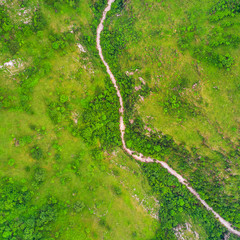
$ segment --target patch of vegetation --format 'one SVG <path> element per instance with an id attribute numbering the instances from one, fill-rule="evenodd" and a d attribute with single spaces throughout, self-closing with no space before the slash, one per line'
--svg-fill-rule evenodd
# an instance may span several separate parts
<path id="1" fill-rule="evenodd" d="M 65 208 L 65 206 L 59 201 L 53 197 L 49 197 L 47 201 L 43 204 L 38 206 L 34 206 L 31 202 L 35 194 L 35 193 L 22 184 L 15 182 L 10 178 L 5 178 L 0 180 L 1 188 L 0 192 L 1 211 L 2 216 L 0 226 L 0 235 L 2 239 L 12 239 L 16 238 L 25 239 L 37 239 L 46 238 L 51 236 L 51 232 L 53 228 L 53 224 Z"/>
<path id="2" fill-rule="evenodd" d="M 39 160 L 43 158 L 43 151 L 39 146 L 35 146 L 31 148 L 30 153 L 31 157 L 37 160 Z"/>

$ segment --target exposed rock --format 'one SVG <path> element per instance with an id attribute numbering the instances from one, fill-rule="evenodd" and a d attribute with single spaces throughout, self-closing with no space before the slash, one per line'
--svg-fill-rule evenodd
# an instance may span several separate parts
<path id="1" fill-rule="evenodd" d="M 79 114 L 76 112 L 72 112 L 72 118 L 75 124 L 79 123 L 78 122 Z"/>
<path id="2" fill-rule="evenodd" d="M 141 86 L 135 86 L 135 90 L 137 91 L 141 89 Z"/>
<path id="3" fill-rule="evenodd" d="M 16 59 L 18 60 L 11 60 L 7 62 L 3 63 L 5 64 L 0 65 L 0 69 L 2 69 L 2 68 L 7 70 L 10 74 L 13 74 L 18 70 L 22 68 L 23 68 L 24 65 L 21 59 Z"/>
<path id="4" fill-rule="evenodd" d="M 125 72 L 127 76 L 130 76 L 134 74 L 134 72 L 131 72 L 127 71 Z"/>
<path id="5" fill-rule="evenodd" d="M 173 229 L 178 240 L 198 240 L 199 238 L 199 234 L 195 231 L 192 230 L 192 225 L 190 223 L 186 223 L 182 225 L 179 225 Z"/>
<path id="6" fill-rule="evenodd" d="M 77 43 L 78 49 L 79 47 L 80 52 L 84 52 L 85 54 L 86 51 L 83 46 L 79 43 Z"/>
<path id="7" fill-rule="evenodd" d="M 146 84 L 143 78 L 141 77 L 137 78 L 145 85 Z"/>
<path id="8" fill-rule="evenodd" d="M 134 120 L 133 119 L 129 119 L 129 121 L 132 125 L 134 122 Z"/>
<path id="9" fill-rule="evenodd" d="M 144 97 L 140 95 L 139 96 L 141 101 L 144 101 Z"/>

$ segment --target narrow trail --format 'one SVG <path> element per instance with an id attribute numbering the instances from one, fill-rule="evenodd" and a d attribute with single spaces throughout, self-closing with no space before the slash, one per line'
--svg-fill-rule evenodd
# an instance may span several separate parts
<path id="1" fill-rule="evenodd" d="M 102 53 L 102 49 L 100 43 L 100 36 L 103 29 L 103 24 L 106 18 L 107 13 L 111 8 L 111 4 L 116 0 L 108 0 L 108 4 L 104 11 L 103 12 L 102 17 L 97 29 L 97 35 L 96 40 L 97 44 L 97 48 L 99 52 L 99 55 L 106 68 L 106 69 L 115 88 L 119 99 L 120 105 L 119 113 L 120 113 L 120 125 L 121 138 L 123 146 L 124 151 L 134 158 L 136 160 L 147 163 L 155 162 L 161 164 L 161 166 L 165 168 L 171 174 L 176 177 L 181 184 L 185 185 L 190 192 L 200 201 L 207 210 L 212 212 L 217 220 L 224 226 L 232 233 L 238 236 L 240 236 L 240 232 L 231 227 L 231 224 L 224 219 L 207 204 L 200 196 L 189 184 L 186 179 L 185 179 L 168 165 L 167 163 L 148 157 L 143 156 L 143 154 L 131 150 L 126 147 L 126 144 L 124 139 L 125 131 L 125 127 L 126 129 L 123 119 L 124 113 L 123 100 L 116 80 L 112 72 L 111 71 L 109 66 L 105 60 Z"/>

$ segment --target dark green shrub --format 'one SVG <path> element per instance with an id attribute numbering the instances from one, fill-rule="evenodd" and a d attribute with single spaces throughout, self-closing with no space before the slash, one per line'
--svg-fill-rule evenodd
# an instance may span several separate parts
<path id="1" fill-rule="evenodd" d="M 44 181 L 46 178 L 46 172 L 43 168 L 37 167 L 34 171 L 34 175 L 33 177 L 34 181 L 35 181 L 39 184 L 43 182 L 44 182 Z"/>
<path id="2" fill-rule="evenodd" d="M 119 196 L 122 194 L 122 191 L 120 187 L 118 186 L 113 186 L 112 188 L 115 194 Z"/>
<path id="3" fill-rule="evenodd" d="M 41 160 L 39 159 L 43 158 L 43 150 L 39 147 L 35 145 L 31 150 L 30 153 L 31 157 L 37 160 Z"/>
<path id="4" fill-rule="evenodd" d="M 41 10 L 42 9 L 38 9 L 38 10 L 34 12 L 33 19 L 32 18 L 33 25 L 32 23 L 34 31 L 37 31 L 44 30 L 45 26 L 46 28 L 47 22 Z"/>
<path id="5" fill-rule="evenodd" d="M 85 207 L 85 206 L 84 202 L 80 201 L 78 201 L 74 203 L 73 206 L 73 210 L 77 213 L 79 213 L 83 211 Z"/>

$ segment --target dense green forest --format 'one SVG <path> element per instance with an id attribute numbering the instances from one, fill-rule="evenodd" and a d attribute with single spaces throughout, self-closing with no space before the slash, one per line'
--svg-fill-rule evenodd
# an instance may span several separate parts
<path id="1" fill-rule="evenodd" d="M 139 163 L 123 152 L 119 128 L 119 101 L 116 92 L 96 49 L 96 31 L 103 11 L 107 4 L 107 0 L 1 0 L 0 5 L 0 201 L 0 239 L 12 240 L 59 239 L 69 240 L 92 239 L 137 239 L 141 240 L 206 239 L 239 239 L 231 234 L 177 180 L 158 164 Z M 187 179 L 204 200 L 239 231 L 240 225 L 239 119 L 240 33 L 240 0 L 183 1 L 177 0 L 134 0 L 128 1 L 116 0 L 107 16 L 101 38 L 103 54 L 116 78 L 124 100 L 126 132 L 125 139 L 128 147 L 144 154 L 166 162 Z"/>

